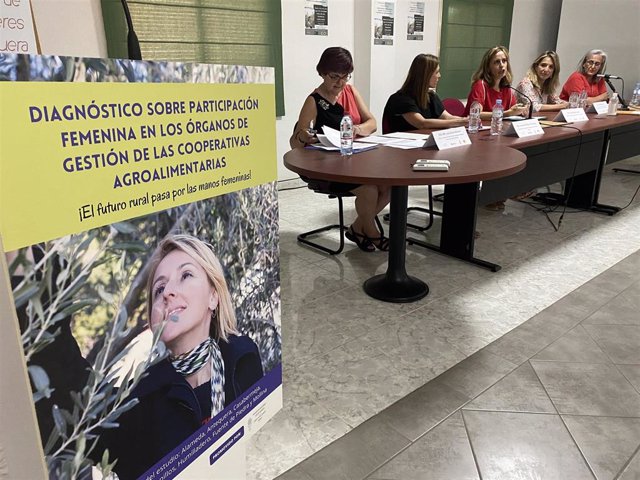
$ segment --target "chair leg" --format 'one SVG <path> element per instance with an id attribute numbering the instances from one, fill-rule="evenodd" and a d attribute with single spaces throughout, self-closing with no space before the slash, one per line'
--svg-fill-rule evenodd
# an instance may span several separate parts
<path id="1" fill-rule="evenodd" d="M 336 197 L 338 201 L 339 213 L 339 224 L 332 224 L 306 232 L 299 234 L 297 237 L 298 242 L 332 255 L 336 255 L 342 252 L 344 248 L 344 232 L 346 228 L 344 224 L 343 201 L 342 196 L 338 195 Z M 334 229 L 340 229 L 340 239 L 338 249 L 332 249 L 313 241 L 309 240 L 308 237 L 312 237 L 324 232 L 328 232 Z"/>

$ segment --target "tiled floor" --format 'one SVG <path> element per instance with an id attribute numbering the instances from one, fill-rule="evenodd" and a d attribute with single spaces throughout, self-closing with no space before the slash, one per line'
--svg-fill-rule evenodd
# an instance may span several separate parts
<path id="1" fill-rule="evenodd" d="M 640 252 L 636 252 L 518 327 L 367 421 L 279 478 L 286 479 L 412 480 L 455 479 L 627 480 L 640 478 L 640 292 Z M 522 350 L 523 338 L 529 338 L 532 330 L 547 331 L 555 331 L 526 350 Z M 593 289 L 602 293 L 598 296 L 584 295 Z M 567 314 L 559 320 L 558 309 Z"/>
<path id="2" fill-rule="evenodd" d="M 630 459 L 640 444 L 640 255 L 640 247 L 640 199 L 614 217 L 569 211 L 557 233 L 545 217 L 526 205 L 509 201 L 504 213 L 479 212 L 477 256 L 502 264 L 503 269 L 496 274 L 413 246 L 407 250 L 407 271 L 427 281 L 432 292 L 418 303 L 395 305 L 372 300 L 361 291 L 361 281 L 386 268 L 385 254 L 366 254 L 349 245 L 340 256 L 327 257 L 297 245 L 294 236 L 305 228 L 333 221 L 336 205 L 304 189 L 280 192 L 285 408 L 253 438 L 248 452 L 249 480 L 269 480 L 296 466 L 279 478 L 305 480 L 336 479 L 539 479 L 640 478 L 640 458 Z M 614 174 L 606 170 L 600 201 L 625 206 L 640 183 L 640 176 Z M 412 190 L 413 203 L 419 202 L 424 192 Z M 560 214 L 549 215 L 556 224 Z M 628 464 L 627 473 L 615 477 Z"/>

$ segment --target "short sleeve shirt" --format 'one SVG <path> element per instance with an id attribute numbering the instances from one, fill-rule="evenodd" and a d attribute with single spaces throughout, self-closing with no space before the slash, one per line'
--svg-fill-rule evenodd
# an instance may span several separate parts
<path id="1" fill-rule="evenodd" d="M 383 117 L 383 128 L 386 127 L 384 133 L 404 131 L 415 130 L 416 128 L 406 121 L 402 115 L 408 113 L 417 113 L 428 119 L 440 118 L 445 109 L 440 99 L 435 92 L 430 92 L 428 106 L 424 109 L 419 106 L 414 98 L 400 91 L 398 91 L 389 98 L 385 107 Z"/>

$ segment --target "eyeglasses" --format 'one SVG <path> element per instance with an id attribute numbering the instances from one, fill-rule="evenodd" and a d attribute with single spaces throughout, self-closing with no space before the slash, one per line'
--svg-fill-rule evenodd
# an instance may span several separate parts
<path id="1" fill-rule="evenodd" d="M 585 63 L 586 65 L 591 66 L 600 67 L 602 64 L 603 63 L 591 60 L 587 60 Z"/>
<path id="2" fill-rule="evenodd" d="M 327 75 L 331 80 L 335 81 L 342 80 L 346 82 L 350 80 L 353 74 L 349 73 L 344 75 L 341 75 L 337 73 L 328 73 Z"/>

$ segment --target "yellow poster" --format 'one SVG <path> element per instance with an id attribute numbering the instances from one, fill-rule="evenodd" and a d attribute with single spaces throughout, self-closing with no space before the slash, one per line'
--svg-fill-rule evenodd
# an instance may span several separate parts
<path id="1" fill-rule="evenodd" d="M 274 86 L 260 84 L 82 83 L 0 82 L 2 144 L 0 150 L 2 159 L 0 205 L 1 216 L 0 231 L 8 251 L 46 239 L 84 230 L 276 180 L 276 162 L 260 160 L 275 157 L 275 123 Z"/>
<path id="2" fill-rule="evenodd" d="M 152 480 L 215 478 L 245 479 L 245 452 L 248 441 L 282 406 L 281 331 L 273 68 L 44 56 L 0 55 L 0 312 L 5 335 L 0 336 L 2 405 L 11 405 L 0 418 L 0 444 L 10 457 L 8 478 L 91 478 L 141 478 Z"/>

